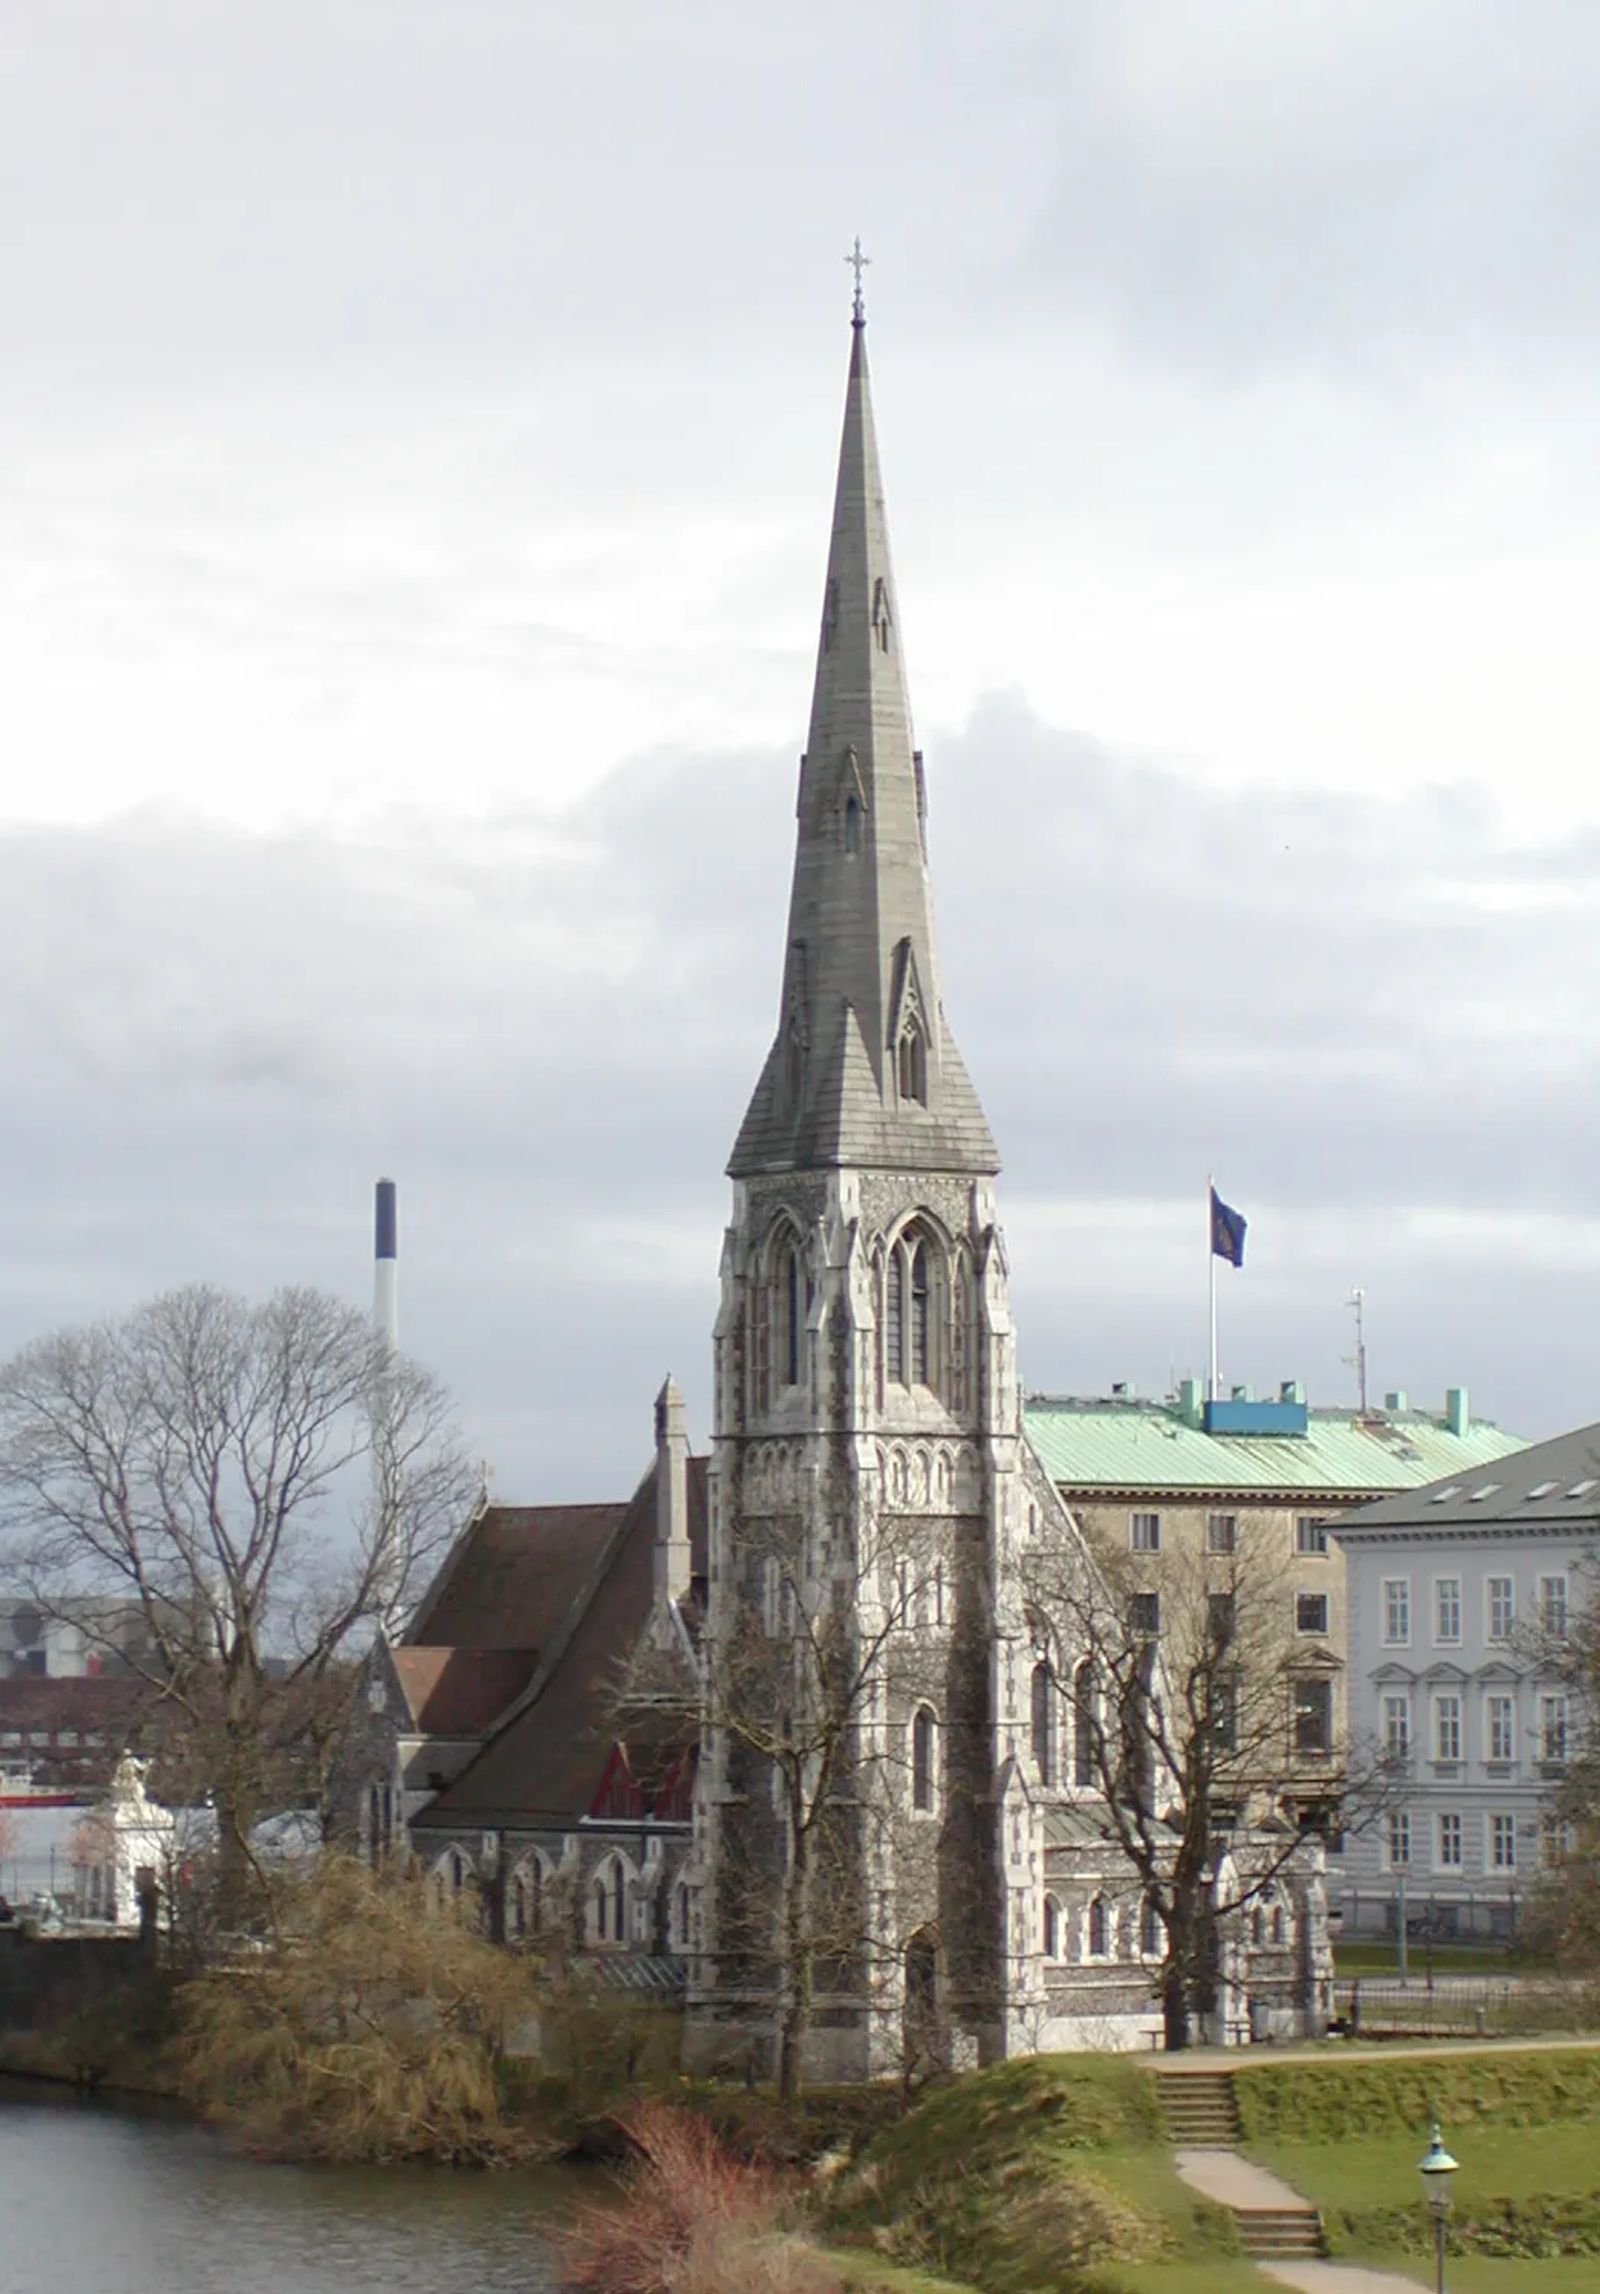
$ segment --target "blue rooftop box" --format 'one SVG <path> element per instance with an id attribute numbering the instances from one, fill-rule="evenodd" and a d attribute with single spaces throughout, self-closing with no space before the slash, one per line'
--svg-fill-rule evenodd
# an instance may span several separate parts
<path id="1" fill-rule="evenodd" d="M 1304 1401 L 1222 1399 L 1205 1402 L 1203 1421 L 1206 1434 L 1262 1437 L 1305 1436 L 1309 1421 L 1308 1407 Z"/>

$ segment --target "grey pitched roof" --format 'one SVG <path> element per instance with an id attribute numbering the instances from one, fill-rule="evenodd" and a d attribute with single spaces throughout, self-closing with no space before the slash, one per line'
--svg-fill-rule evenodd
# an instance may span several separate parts
<path id="1" fill-rule="evenodd" d="M 1600 1424 L 1591 1424 L 1506 1454 L 1485 1465 L 1448 1475 L 1358 1508 L 1331 1527 L 1341 1544 L 1359 1543 L 1364 1536 L 1387 1536 L 1400 1529 L 1451 1532 L 1492 1530 L 1500 1536 L 1509 1528 L 1531 1534 L 1592 1533 L 1600 1524 Z"/>
<path id="2" fill-rule="evenodd" d="M 796 855 L 778 1030 L 730 1158 L 731 1175 L 843 1164 L 905 1169 L 994 1172 L 999 1161 L 986 1119 L 954 1046 L 940 1000 L 925 838 L 926 809 L 921 760 L 914 744 L 872 411 L 863 323 L 854 327 L 809 738 L 801 769 Z M 893 1046 L 906 1014 L 914 1010 L 926 1042 L 926 1104 L 900 1098 Z"/>

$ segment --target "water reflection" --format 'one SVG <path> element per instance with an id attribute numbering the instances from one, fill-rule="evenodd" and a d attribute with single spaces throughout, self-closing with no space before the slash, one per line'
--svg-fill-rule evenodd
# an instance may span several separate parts
<path id="1" fill-rule="evenodd" d="M 428 2169 L 341 2169 L 259 2165 L 177 2118 L 41 2097 L 36 2086 L 0 2082 L 0 2294 L 356 2294 L 503 2294 L 549 2294 L 556 2285 L 548 2231 L 585 2188 L 580 2171 L 560 2168 L 481 2174 Z"/>

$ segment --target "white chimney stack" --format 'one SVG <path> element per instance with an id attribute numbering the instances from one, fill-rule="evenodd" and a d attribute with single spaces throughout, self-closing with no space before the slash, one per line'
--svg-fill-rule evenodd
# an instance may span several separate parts
<path id="1" fill-rule="evenodd" d="M 394 1180 L 381 1178 L 376 1182 L 375 1204 L 374 1326 L 391 1351 L 397 1351 L 399 1342 L 397 1282 L 397 1190 Z"/>

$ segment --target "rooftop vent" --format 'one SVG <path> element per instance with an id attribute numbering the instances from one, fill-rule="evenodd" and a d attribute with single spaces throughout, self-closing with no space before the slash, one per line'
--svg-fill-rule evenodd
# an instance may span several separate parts
<path id="1" fill-rule="evenodd" d="M 1385 1394 L 1385 1410 L 1394 1413 L 1403 1413 L 1410 1407 L 1407 1390 L 1397 1389 Z"/>
<path id="2" fill-rule="evenodd" d="M 1470 1494 L 1468 1502 L 1475 1503 L 1483 1502 L 1503 1486 L 1497 1482 L 1488 1482 L 1473 1490 Z"/>
<path id="3" fill-rule="evenodd" d="M 1559 1487 L 1558 1481 L 1546 1480 L 1530 1487 L 1525 1493 L 1525 1501 L 1547 1497 Z"/>
<path id="4" fill-rule="evenodd" d="M 1587 1495 L 1600 1485 L 1600 1481 L 1595 1476 L 1578 1480 L 1566 1493 L 1570 1499 Z"/>
<path id="5" fill-rule="evenodd" d="M 1306 1398 L 1304 1388 L 1300 1381 L 1292 1379 L 1280 1382 L 1279 1397 L 1280 1401 L 1286 1403 L 1304 1403 Z"/>
<path id="6" fill-rule="evenodd" d="M 1452 1484 L 1433 1493 L 1430 1502 L 1437 1505 L 1446 1503 L 1460 1494 L 1460 1485 Z"/>

